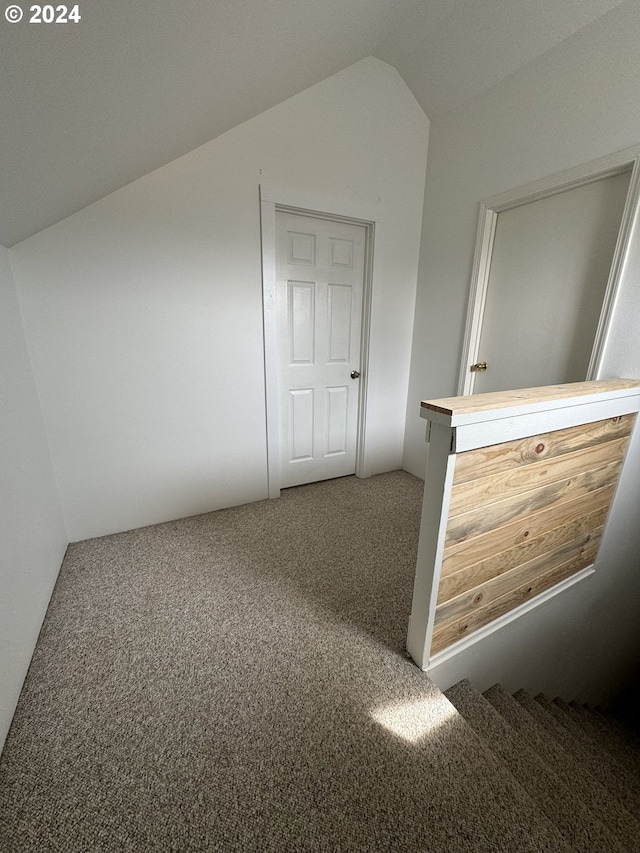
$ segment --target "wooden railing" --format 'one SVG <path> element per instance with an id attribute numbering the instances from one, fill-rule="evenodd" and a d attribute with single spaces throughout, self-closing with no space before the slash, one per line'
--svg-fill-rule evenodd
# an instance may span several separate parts
<path id="1" fill-rule="evenodd" d="M 407 642 L 408 651 L 421 669 L 429 668 L 592 573 L 631 432 L 640 406 L 640 382 L 627 380 L 586 382 L 422 402 L 421 414 L 428 420 L 429 452 L 413 603 Z"/>

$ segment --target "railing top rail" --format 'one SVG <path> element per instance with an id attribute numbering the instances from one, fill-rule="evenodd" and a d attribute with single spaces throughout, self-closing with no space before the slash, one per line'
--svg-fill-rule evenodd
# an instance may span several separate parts
<path id="1" fill-rule="evenodd" d="M 429 400 L 421 402 L 421 416 L 429 420 L 451 426 L 458 426 L 562 408 L 627 397 L 640 398 L 640 379 L 615 379 L 563 384 Z M 638 410 L 635 405 L 629 410 Z"/>

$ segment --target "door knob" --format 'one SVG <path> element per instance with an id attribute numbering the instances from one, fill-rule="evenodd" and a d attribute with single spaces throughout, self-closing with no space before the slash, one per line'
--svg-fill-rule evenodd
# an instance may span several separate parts
<path id="1" fill-rule="evenodd" d="M 487 370 L 487 363 L 484 361 L 471 365 L 470 371 L 475 372 L 483 372 Z"/>
<path id="2" fill-rule="evenodd" d="M 355 370 L 353 370 L 350 375 L 352 379 L 358 379 L 360 376 L 361 375 L 359 371 Z"/>

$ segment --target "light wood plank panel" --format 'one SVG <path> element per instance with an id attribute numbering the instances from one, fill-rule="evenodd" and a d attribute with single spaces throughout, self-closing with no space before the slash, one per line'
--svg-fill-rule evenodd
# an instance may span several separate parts
<path id="1" fill-rule="evenodd" d="M 445 546 L 492 530 L 517 519 L 524 519 L 538 510 L 565 502 L 571 499 L 594 492 L 616 482 L 621 468 L 621 459 L 598 468 L 579 474 L 572 478 L 561 480 L 485 506 L 481 506 L 468 512 L 449 518 L 445 540 Z"/>
<path id="2" fill-rule="evenodd" d="M 449 511 L 450 516 L 455 516 L 474 508 L 506 499 L 539 487 L 574 477 L 624 457 L 629 441 L 626 437 L 570 453 L 551 460 L 509 471 L 487 476 L 452 487 Z"/>
<path id="3" fill-rule="evenodd" d="M 527 539 L 514 547 L 492 555 L 487 558 L 451 574 L 441 576 L 437 602 L 441 604 L 481 585 L 493 578 L 497 577 L 535 558 L 544 557 L 558 548 L 586 536 L 603 525 L 608 513 L 609 503 L 591 513 L 546 531 L 540 535 Z"/>
<path id="4" fill-rule="evenodd" d="M 543 460 L 547 460 L 588 447 L 628 436 L 632 430 L 636 417 L 635 413 L 525 438 L 460 453 L 456 459 L 454 485 L 478 479 L 486 475 L 499 473 Z"/>
<path id="5" fill-rule="evenodd" d="M 638 380 L 618 379 L 620 380 L 600 380 L 495 392 L 422 401 L 421 406 L 426 409 L 449 415 L 464 415 L 530 404 L 553 402 L 562 399 L 636 388 L 640 386 Z"/>
<path id="6" fill-rule="evenodd" d="M 567 541 L 555 548 L 524 562 L 518 564 L 508 571 L 488 578 L 485 582 L 469 588 L 453 598 L 443 601 L 436 609 L 435 624 L 464 616 L 488 605 L 493 601 L 509 593 L 527 581 L 531 581 L 555 567 L 582 555 L 585 551 L 599 545 L 602 536 L 603 524 Z"/>
<path id="7" fill-rule="evenodd" d="M 460 618 L 441 623 L 434 631 L 431 648 L 431 656 L 444 649 L 518 606 L 593 563 L 597 550 L 597 545 L 592 549 L 588 549 L 579 557 L 574 558 L 542 575 L 531 582 L 526 582 L 512 592 L 473 613 L 467 618 Z"/>
<path id="8" fill-rule="evenodd" d="M 603 508 L 608 510 L 615 491 L 615 484 L 559 504 L 555 504 L 531 514 L 523 519 L 519 519 L 475 537 L 449 544 L 444 551 L 440 576 L 444 577 L 483 560 L 569 522 Z"/>

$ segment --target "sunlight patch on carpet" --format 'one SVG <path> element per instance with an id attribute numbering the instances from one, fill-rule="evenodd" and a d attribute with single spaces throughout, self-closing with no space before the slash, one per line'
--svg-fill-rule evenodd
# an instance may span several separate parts
<path id="1" fill-rule="evenodd" d="M 453 706 L 447 707 L 435 702 L 432 697 L 400 704 L 387 705 L 373 710 L 371 715 L 374 721 L 395 735 L 409 742 L 414 743 L 427 736 L 457 714 Z"/>

